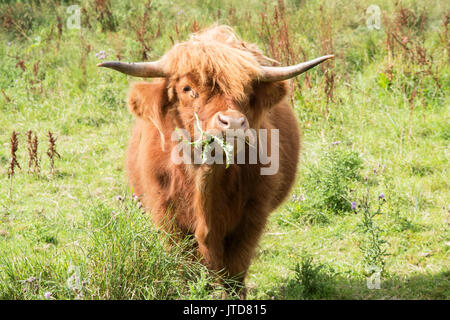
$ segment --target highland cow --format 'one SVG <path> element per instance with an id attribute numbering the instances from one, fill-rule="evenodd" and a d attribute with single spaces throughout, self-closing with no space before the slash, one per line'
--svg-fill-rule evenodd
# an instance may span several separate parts
<path id="1" fill-rule="evenodd" d="M 333 56 L 326 56 L 292 66 L 285 67 L 271 66 L 275 61 L 263 55 L 256 45 L 241 41 L 229 26 L 216 26 L 190 36 L 190 40 L 174 45 L 159 61 L 138 63 L 106 62 L 98 64 L 133 76 L 159 79 L 152 82 L 139 82 L 132 85 L 128 100 L 129 109 L 136 117 L 127 153 L 126 165 L 130 187 L 136 193 L 156 224 L 171 231 L 176 231 L 195 236 L 201 260 L 209 268 L 243 283 L 253 255 L 270 213 L 280 205 L 289 193 L 295 179 L 299 157 L 300 141 L 297 120 L 288 102 L 289 80 Z M 180 129 L 188 133 L 185 143 L 191 148 L 197 148 L 192 139 L 199 122 L 203 128 L 197 128 L 208 134 L 200 138 L 217 137 L 217 133 L 227 134 L 227 130 L 256 131 L 256 145 L 264 151 L 276 150 L 279 169 L 273 174 L 261 174 L 261 169 L 270 165 L 259 160 L 255 163 L 237 163 L 233 161 L 225 163 L 188 162 L 174 163 L 172 159 L 174 148 L 181 142 L 173 139 L 173 133 Z M 265 145 L 258 141 L 260 129 L 276 130 L 278 141 L 272 141 L 269 134 Z M 247 142 L 241 151 L 233 147 L 233 160 L 238 152 L 251 152 L 252 144 Z M 245 288 L 241 293 L 245 297 Z"/>

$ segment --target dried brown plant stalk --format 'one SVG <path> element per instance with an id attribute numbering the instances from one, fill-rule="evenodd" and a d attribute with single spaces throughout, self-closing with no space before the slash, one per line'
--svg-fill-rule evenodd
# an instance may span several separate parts
<path id="1" fill-rule="evenodd" d="M 54 137 L 51 131 L 48 131 L 49 147 L 46 154 L 47 154 L 50 160 L 50 165 L 51 173 L 54 174 L 54 165 L 55 157 L 61 158 L 60 154 L 56 151 L 56 142 L 57 138 Z"/>
<path id="2" fill-rule="evenodd" d="M 38 139 L 36 134 L 33 134 L 32 130 L 28 130 L 30 131 L 27 131 L 27 141 L 28 145 L 27 148 L 29 157 L 28 166 L 28 172 L 29 172 L 33 171 L 36 175 L 40 173 L 40 167 L 38 153 Z"/>
<path id="3" fill-rule="evenodd" d="M 2 93 L 2 94 L 8 104 L 9 103 L 13 100 L 9 97 L 9 95 L 8 97 L 3 89 L 0 90 Z"/>
<path id="4" fill-rule="evenodd" d="M 13 130 L 11 137 L 10 143 L 11 147 L 10 149 L 11 153 L 11 157 L 10 166 L 8 172 L 8 177 L 11 178 L 14 176 L 16 167 L 21 168 L 17 160 L 17 155 L 16 155 L 18 148 L 18 135 L 19 134 L 14 131 Z"/>
<path id="5" fill-rule="evenodd" d="M 145 61 L 149 59 L 149 55 L 152 51 L 152 46 L 151 45 L 154 40 L 160 37 L 161 33 L 161 27 L 162 17 L 161 12 L 155 12 L 152 7 L 151 0 L 148 0 L 144 6 L 144 12 L 142 16 L 136 16 L 131 26 L 135 34 L 136 38 L 141 45 L 140 55 L 142 60 Z M 153 23 L 155 16 L 158 20 L 157 22 Z"/>
<path id="6" fill-rule="evenodd" d="M 103 32 L 108 31 L 116 31 L 117 26 L 117 22 L 112 12 L 112 5 L 110 0 L 94 0 L 93 3 L 94 8 L 97 14 L 97 20 L 101 23 L 101 27 Z"/>
<path id="7" fill-rule="evenodd" d="M 300 43 L 295 44 L 291 41 L 292 33 L 288 19 L 288 14 L 283 0 L 278 0 L 271 15 L 267 14 L 270 10 L 265 3 L 264 7 L 264 11 L 260 13 L 260 21 L 261 21 L 259 33 L 265 44 L 269 56 L 274 59 L 275 64 L 288 65 L 298 63 L 299 58 L 300 59 L 306 60 L 306 54 Z M 295 89 L 301 91 L 302 85 L 299 78 L 295 78 L 292 82 Z M 304 83 L 311 88 L 310 75 L 307 73 L 304 74 Z"/>
<path id="8" fill-rule="evenodd" d="M 321 49 L 323 54 L 327 54 L 334 51 L 333 48 L 332 24 L 329 22 L 332 21 L 331 16 L 329 12 L 324 10 L 321 5 L 319 10 L 320 10 L 322 18 L 320 25 L 320 29 Z M 327 103 L 325 107 L 324 114 L 325 118 L 328 114 L 328 104 L 330 101 L 334 101 L 335 81 L 335 72 L 333 68 L 333 61 L 332 64 L 322 64 L 321 68 L 324 74 L 325 79 L 324 88 L 324 92 L 327 98 Z"/>
<path id="9" fill-rule="evenodd" d="M 10 148 L 11 158 L 10 165 L 8 169 L 8 177 L 10 180 L 9 198 L 11 199 L 12 195 L 13 177 L 14 179 L 15 169 L 17 166 L 20 170 L 21 168 L 17 160 L 18 140 L 18 135 L 19 134 L 14 131 L 13 130 L 11 137 L 10 144 Z"/>

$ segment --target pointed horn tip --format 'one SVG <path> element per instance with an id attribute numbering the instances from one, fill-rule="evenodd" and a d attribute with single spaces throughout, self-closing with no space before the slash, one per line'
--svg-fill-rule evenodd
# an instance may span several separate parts
<path id="1" fill-rule="evenodd" d="M 111 61 L 105 61 L 100 63 L 99 64 L 98 62 L 97 67 L 103 67 L 110 68 L 117 64 L 119 62 Z"/>

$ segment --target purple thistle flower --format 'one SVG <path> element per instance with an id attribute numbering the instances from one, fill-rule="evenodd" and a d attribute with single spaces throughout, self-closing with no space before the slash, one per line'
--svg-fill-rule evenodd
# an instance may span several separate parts
<path id="1" fill-rule="evenodd" d="M 51 299 L 52 297 L 52 296 L 51 292 L 45 292 L 44 294 L 44 298 L 47 299 Z"/>
<path id="2" fill-rule="evenodd" d="M 379 195 L 379 199 L 381 200 L 385 200 L 385 196 L 384 193 L 382 193 Z"/>
<path id="3" fill-rule="evenodd" d="M 96 57 L 101 60 L 105 59 L 106 57 L 106 52 L 103 50 L 100 51 L 96 53 L 95 52 L 95 57 Z"/>
<path id="4" fill-rule="evenodd" d="M 357 206 L 356 202 L 352 201 L 354 202 L 351 202 L 351 208 L 352 210 L 356 210 L 356 204 Z"/>

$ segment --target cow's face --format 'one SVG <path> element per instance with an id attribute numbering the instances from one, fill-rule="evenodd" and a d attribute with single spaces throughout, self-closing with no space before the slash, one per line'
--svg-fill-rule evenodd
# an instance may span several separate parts
<path id="1" fill-rule="evenodd" d="M 130 111 L 140 118 L 151 122 L 161 130 L 165 129 L 162 120 L 169 110 L 175 111 L 171 113 L 176 126 L 187 130 L 191 137 L 195 136 L 196 125 L 200 124 L 202 130 L 208 133 L 225 136 L 227 131 L 236 130 L 259 129 L 262 117 L 270 108 L 278 103 L 286 96 L 288 90 L 287 82 L 262 83 L 255 81 L 246 87 L 246 96 L 242 98 L 234 98 L 223 93 L 220 88 L 209 85 L 200 85 L 195 75 L 188 75 L 177 79 L 158 81 L 151 83 L 135 83 L 130 91 L 128 103 Z M 199 122 L 195 121 L 198 116 Z"/>
<path id="2" fill-rule="evenodd" d="M 195 114 L 201 122 L 202 130 L 211 133 L 219 133 L 223 135 L 229 130 L 246 130 L 250 128 L 255 129 L 259 128 L 262 115 L 272 107 L 278 103 L 287 95 L 288 87 L 286 82 L 261 83 L 256 81 L 250 84 L 245 86 L 246 96 L 243 98 L 236 98 L 225 94 L 220 88 L 209 85 L 200 85 L 195 75 L 188 75 L 172 82 L 171 87 L 173 91 L 173 97 L 176 101 L 175 105 L 184 128 L 193 134 L 194 128 L 197 124 Z"/>
<path id="3" fill-rule="evenodd" d="M 251 122 L 253 118 L 253 113 L 251 109 L 249 99 L 236 99 L 223 93 L 220 89 L 211 85 L 200 85 L 195 75 L 187 75 L 176 81 L 173 87 L 177 101 L 177 108 L 184 127 L 192 134 L 197 123 L 197 116 L 200 122 L 201 129 L 209 133 L 218 134 L 216 133 L 224 134 L 228 130 L 245 130 L 251 127 Z"/>

